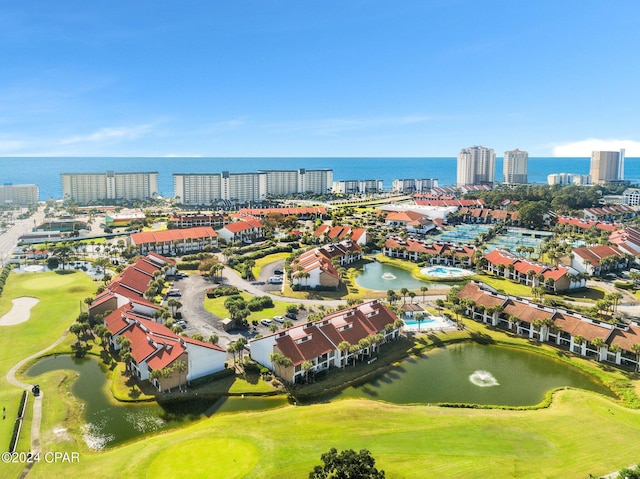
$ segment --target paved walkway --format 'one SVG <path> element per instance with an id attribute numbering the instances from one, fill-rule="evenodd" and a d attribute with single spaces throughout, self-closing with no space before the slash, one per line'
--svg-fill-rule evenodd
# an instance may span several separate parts
<path id="1" fill-rule="evenodd" d="M 34 454 L 40 452 L 40 431 L 42 416 L 42 402 L 44 393 L 41 389 L 39 396 L 34 397 L 31 431 L 31 452 Z M 54 348 L 66 338 L 68 331 L 66 331 L 57 341 L 48 347 L 27 357 L 19 362 L 10 369 L 6 377 L 9 383 L 19 388 L 27 390 L 28 394 L 31 392 L 32 385 L 24 383 L 18 380 L 15 375 L 17 371 L 29 361 L 40 356 Z M 26 478 L 34 463 L 27 463 L 20 475 L 19 479 Z"/>

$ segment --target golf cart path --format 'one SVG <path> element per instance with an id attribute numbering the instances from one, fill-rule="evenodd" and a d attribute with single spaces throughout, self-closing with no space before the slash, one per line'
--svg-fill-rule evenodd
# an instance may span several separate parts
<path id="1" fill-rule="evenodd" d="M 56 342 L 40 351 L 35 353 L 20 361 L 9 370 L 6 376 L 9 383 L 19 388 L 27 390 L 28 395 L 30 393 L 32 385 L 21 382 L 16 377 L 16 371 L 29 361 L 40 356 L 54 348 L 64 340 L 68 333 L 68 329 Z M 42 401 L 44 394 L 41 389 L 39 396 L 34 397 L 31 430 L 31 453 L 35 454 L 40 452 L 40 429 L 42 417 Z M 18 478 L 24 479 L 28 474 L 34 462 L 28 462 Z"/>

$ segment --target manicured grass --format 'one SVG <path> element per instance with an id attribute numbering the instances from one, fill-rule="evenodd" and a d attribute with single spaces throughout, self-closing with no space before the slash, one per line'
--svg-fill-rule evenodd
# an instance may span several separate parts
<path id="1" fill-rule="evenodd" d="M 507 294 L 525 297 L 531 297 L 532 295 L 530 286 L 523 285 L 498 276 L 483 273 L 479 273 L 472 277 L 472 279 L 478 280 L 500 291 L 503 291 Z"/>
<path id="2" fill-rule="evenodd" d="M 287 311 L 287 307 L 290 303 L 274 301 L 274 307 L 252 312 L 248 318 L 249 323 L 254 319 L 258 320 L 267 318 L 269 319 L 275 316 L 284 316 Z M 204 308 L 213 314 L 223 319 L 229 316 L 228 312 L 224 307 L 224 303 L 228 296 L 222 296 L 224 297 L 212 298 L 205 297 Z M 244 292 L 240 295 L 248 302 L 254 297 Z"/>
<path id="3" fill-rule="evenodd" d="M 308 406 L 291 406 L 267 411 L 217 415 L 180 430 L 175 430 L 99 453 L 82 450 L 80 464 L 38 464 L 30 473 L 31 478 L 63 477 L 72 474 L 77 477 L 107 478 L 172 477 L 176 474 L 153 476 L 154 471 L 180 471 L 178 475 L 193 477 L 238 477 L 265 478 L 306 477 L 314 465 L 320 462 L 320 454 L 335 446 L 338 450 L 368 448 L 390 478 L 458 477 L 473 478 L 584 478 L 591 474 L 605 474 L 637 461 L 637 451 L 628 445 L 640 441 L 640 412 L 624 408 L 602 397 L 581 391 L 563 391 L 555 395 L 553 404 L 549 409 L 530 411 L 452 409 L 423 406 L 399 406 L 363 400 L 345 400 Z M 57 442 L 43 445 L 46 449 L 77 451 L 80 444 Z M 594 430 L 607 439 L 607 447 L 592 437 Z M 202 471 L 218 471 L 221 464 L 228 468 L 222 475 Z"/>
<path id="4" fill-rule="evenodd" d="M 266 265 L 279 261 L 284 260 L 292 254 L 290 253 L 282 252 L 280 253 L 276 253 L 268 255 L 262 258 L 257 259 L 255 265 L 252 269 L 253 274 L 255 278 L 259 278 L 260 273 L 262 268 Z"/>
<path id="5" fill-rule="evenodd" d="M 83 299 L 94 294 L 97 285 L 85 273 L 73 272 L 62 274 L 49 272 L 45 273 L 12 273 L 9 277 L 0 300 L 0 316 L 12 308 L 12 299 L 27 296 L 36 297 L 41 301 L 31 309 L 31 319 L 18 325 L 0 327 L 0 404 L 7 409 L 7 419 L 0 422 L 0 444 L 6 447 L 9 443 L 20 398 L 21 390 L 9 384 L 6 378 L 7 371 L 22 359 L 48 346 L 61 336 L 79 314 Z M 3 466 L 3 471 L 7 471 L 7 477 L 15 477 L 19 468 L 12 464 Z M 29 431 L 24 429 L 22 434 L 29 435 Z"/>

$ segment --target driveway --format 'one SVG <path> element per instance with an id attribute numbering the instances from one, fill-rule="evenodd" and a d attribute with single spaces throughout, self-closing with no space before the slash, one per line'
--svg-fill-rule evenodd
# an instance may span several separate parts
<path id="1" fill-rule="evenodd" d="M 185 332 L 190 336 L 197 333 L 204 335 L 205 341 L 213 334 L 218 335 L 219 339 L 219 345 L 225 348 L 232 342 L 243 336 L 248 338 L 252 336 L 251 331 L 239 331 L 225 332 L 218 323 L 220 319 L 208 311 L 204 307 L 205 291 L 210 288 L 215 287 L 213 283 L 205 279 L 200 274 L 192 274 L 187 277 L 174 281 L 172 288 L 179 289 L 181 293 L 181 297 L 175 297 L 183 304 L 179 311 L 181 311 L 183 319 L 188 323 Z"/>

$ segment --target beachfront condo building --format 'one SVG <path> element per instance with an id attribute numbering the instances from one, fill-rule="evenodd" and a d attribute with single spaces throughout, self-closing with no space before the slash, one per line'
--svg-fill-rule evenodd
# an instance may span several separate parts
<path id="1" fill-rule="evenodd" d="M 383 180 L 341 180 L 333 182 L 332 192 L 336 194 L 357 194 L 378 193 L 383 191 Z"/>
<path id="2" fill-rule="evenodd" d="M 593 184 L 601 184 L 625 179 L 623 178 L 623 159 L 621 163 L 621 156 L 624 156 L 623 149 L 622 152 L 612 151 L 593 151 L 591 156 L 590 171 L 591 179 Z"/>
<path id="3" fill-rule="evenodd" d="M 111 171 L 104 173 L 61 173 L 63 201 L 73 201 L 80 205 L 100 203 L 112 204 L 133 201 L 142 201 L 156 198 L 158 194 L 158 172 L 126 172 L 120 173 Z"/>
<path id="4" fill-rule="evenodd" d="M 261 170 L 256 172 L 236 173 L 225 171 L 218 173 L 174 173 L 174 198 L 177 203 L 188 205 L 214 205 L 218 203 L 241 204 L 266 201 L 268 195 L 275 196 L 286 196 L 303 193 L 324 194 L 329 192 L 333 177 L 333 170 L 313 170 L 299 169 L 297 170 Z"/>
<path id="5" fill-rule="evenodd" d="M 392 191 L 400 193 L 401 192 L 430 192 L 434 188 L 438 188 L 438 179 L 432 178 L 426 178 L 424 179 L 395 179 L 392 183 Z"/>
<path id="6" fill-rule="evenodd" d="M 583 186 L 591 184 L 591 179 L 590 175 L 577 174 L 567 173 L 558 173 L 554 174 L 547 175 L 547 181 L 549 185 L 558 185 L 563 186 L 572 185 Z"/>
<path id="7" fill-rule="evenodd" d="M 39 189 L 37 185 L 31 184 L 15 185 L 9 184 L 0 185 L 0 206 L 21 206 L 26 207 L 36 205 L 39 199 Z"/>
<path id="8" fill-rule="evenodd" d="M 504 154 L 503 171 L 503 181 L 507 184 L 527 184 L 528 180 L 527 176 L 528 166 L 528 152 L 517 149 L 516 150 L 506 151 Z"/>
<path id="9" fill-rule="evenodd" d="M 474 185 L 493 185 L 495 174 L 495 153 L 493 149 L 480 146 L 472 146 L 474 147 L 465 148 L 460 151 L 457 161 L 457 186 Z"/>

